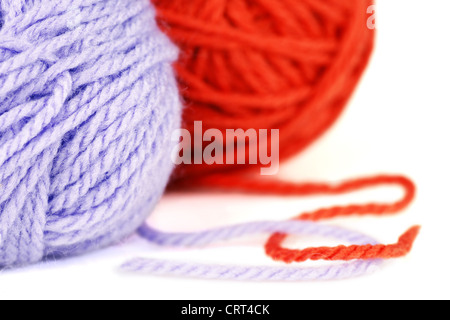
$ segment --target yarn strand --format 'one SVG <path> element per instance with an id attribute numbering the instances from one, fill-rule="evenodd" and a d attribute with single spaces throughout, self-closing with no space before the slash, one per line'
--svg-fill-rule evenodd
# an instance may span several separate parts
<path id="1" fill-rule="evenodd" d="M 248 267 L 242 266 L 226 266 L 203 264 L 179 262 L 163 260 L 138 258 L 129 261 L 121 266 L 121 270 L 128 272 L 141 273 L 158 275 L 192 277 L 207 279 L 213 279 L 243 281 L 314 281 L 340 280 L 351 278 L 372 273 L 379 269 L 379 265 L 380 261 L 358 261 L 350 263 L 346 263 L 339 267 L 333 266 L 310 268 L 277 267 L 257 266 Z"/>
<path id="2" fill-rule="evenodd" d="M 273 234 L 265 246 L 266 253 L 277 261 L 282 261 L 287 263 L 298 262 L 303 262 L 309 260 L 325 260 L 334 261 L 341 260 L 346 261 L 358 259 L 389 259 L 403 257 L 409 253 L 416 238 L 420 230 L 419 226 L 412 227 L 401 236 L 396 244 L 388 245 L 360 245 L 329 247 L 310 248 L 302 250 L 293 250 L 281 248 L 281 243 L 288 236 L 285 234 Z"/>
<path id="3" fill-rule="evenodd" d="M 414 200 L 416 189 L 414 183 L 406 177 L 395 175 L 381 175 L 349 180 L 335 185 L 322 183 L 296 183 L 278 180 L 250 179 L 235 172 L 227 175 L 217 174 L 197 178 L 193 185 L 197 187 L 214 188 L 227 191 L 241 191 L 249 193 L 289 196 L 338 195 L 369 188 L 384 186 L 397 186 L 404 190 L 404 195 L 398 200 L 391 203 L 372 203 L 357 205 L 336 206 L 328 208 L 322 208 L 315 211 L 300 214 L 295 220 L 312 221 L 317 221 L 339 217 L 374 215 L 380 216 L 397 213 L 406 208 Z M 302 250 L 290 250 L 282 248 L 281 243 L 288 235 L 278 233 L 271 236 L 265 246 L 267 254 L 275 260 L 290 263 L 294 261 L 299 262 L 309 260 L 339 260 L 393 258 L 397 258 L 407 255 L 410 251 L 420 229 L 418 226 L 411 228 L 401 236 L 399 242 L 393 245 L 375 246 L 340 246 L 332 248 L 309 248 Z"/>
<path id="4" fill-rule="evenodd" d="M 341 260 L 354 262 L 316 268 L 251 266 L 226 266 L 168 261 L 164 260 L 139 258 L 128 261 L 122 266 L 123 270 L 132 272 L 195 277 L 199 278 L 256 281 L 297 281 L 341 279 L 358 276 L 371 271 L 380 263 L 381 259 L 389 259 L 401 257 L 409 253 L 421 227 L 414 226 L 401 236 L 396 244 L 382 245 L 363 235 L 334 227 L 318 225 L 316 221 L 342 216 L 376 214 L 374 215 L 393 214 L 407 207 L 415 197 L 415 185 L 410 179 L 400 176 L 390 176 L 384 175 L 346 181 L 336 185 L 313 183 L 296 184 L 281 181 L 271 182 L 260 180 L 252 181 L 239 176 L 242 182 L 237 189 L 242 191 L 290 196 L 329 194 L 342 194 L 371 187 L 389 185 L 400 186 L 404 191 L 403 197 L 399 200 L 391 203 L 379 204 L 354 205 L 324 209 L 302 214 L 292 221 L 268 221 L 254 222 L 190 233 L 169 233 L 160 231 L 145 225 L 139 229 L 139 234 L 146 239 L 161 246 L 182 247 L 200 247 L 221 241 L 228 240 L 250 234 L 275 232 L 265 245 L 265 252 L 275 260 L 287 263 L 322 260 L 335 261 Z M 281 244 L 288 234 L 316 235 L 331 237 L 355 244 L 350 246 L 323 247 L 294 250 L 282 248 Z M 233 183 L 227 183 L 238 177 L 217 175 L 216 178 L 209 176 L 197 180 L 195 186 L 213 186 L 224 189 L 228 186 L 234 192 L 237 186 Z"/>
<path id="5" fill-rule="evenodd" d="M 146 273 L 162 275 L 173 275 L 212 279 L 244 280 L 251 281 L 301 281 L 343 279 L 353 277 L 376 271 L 381 264 L 381 260 L 375 259 L 317 267 L 297 267 L 293 268 L 287 267 L 219 265 L 179 262 L 155 259 L 135 258 L 120 266 L 122 270 L 130 272 Z M 198 232 L 186 233 L 169 233 L 160 231 L 145 225 L 139 229 L 139 234 L 148 241 L 164 246 L 191 248 L 204 246 L 223 241 L 241 237 L 245 235 L 275 232 L 283 232 L 292 234 L 321 236 L 363 245 L 374 245 L 378 243 L 373 239 L 360 233 L 332 226 L 320 225 L 314 222 L 300 221 L 262 221 L 235 225 Z"/>

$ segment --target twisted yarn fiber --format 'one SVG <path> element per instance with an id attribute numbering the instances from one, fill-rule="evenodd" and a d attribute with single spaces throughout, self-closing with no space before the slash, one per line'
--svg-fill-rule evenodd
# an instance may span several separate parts
<path id="1" fill-rule="evenodd" d="M 142 223 L 161 195 L 172 169 L 170 158 L 170 132 L 179 127 L 180 107 L 175 80 L 170 65 L 177 57 L 177 50 L 156 26 L 153 9 L 147 0 L 1 0 L 0 58 L 0 266 L 13 266 L 35 262 L 47 257 L 57 257 L 76 254 L 108 245 L 135 231 Z"/>
<path id="2" fill-rule="evenodd" d="M 377 270 L 381 260 L 361 260 L 345 263 L 320 267 L 297 267 L 239 266 L 211 265 L 204 264 L 177 262 L 140 258 L 129 261 L 122 266 L 123 270 L 151 274 L 185 276 L 212 279 L 223 279 L 259 281 L 263 280 L 272 281 L 300 281 L 321 280 L 342 279 L 359 276 Z M 139 230 L 140 235 L 152 242 L 165 246 L 184 247 L 202 247 L 206 245 L 251 234 L 273 232 L 279 232 L 303 235 L 316 235 L 328 237 L 363 245 L 375 245 L 376 241 L 367 236 L 340 228 L 302 221 L 284 221 L 280 222 L 270 221 L 261 221 L 231 226 L 193 233 L 166 233 L 144 225 Z"/>

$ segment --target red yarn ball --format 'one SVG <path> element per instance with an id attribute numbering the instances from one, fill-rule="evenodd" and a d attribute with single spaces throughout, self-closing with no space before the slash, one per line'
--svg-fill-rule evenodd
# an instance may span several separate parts
<path id="1" fill-rule="evenodd" d="M 158 13 L 158 20 L 161 27 L 182 50 L 179 61 L 175 65 L 181 91 L 185 101 L 184 126 L 192 132 L 194 121 L 203 121 L 203 131 L 215 127 L 223 132 L 227 129 L 280 129 L 280 156 L 282 160 L 300 152 L 315 140 L 334 123 L 345 106 L 366 66 L 374 45 L 374 31 L 368 28 L 367 21 L 370 17 L 366 10 L 374 3 L 370 0 L 154 0 Z M 219 170 L 227 170 L 230 166 L 186 165 L 180 168 L 177 174 L 178 179 L 196 176 Z"/>

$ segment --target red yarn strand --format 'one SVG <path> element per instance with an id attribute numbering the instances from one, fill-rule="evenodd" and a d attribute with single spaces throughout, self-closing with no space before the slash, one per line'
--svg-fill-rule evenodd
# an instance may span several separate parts
<path id="1" fill-rule="evenodd" d="M 233 173 L 228 175 L 216 174 L 195 179 L 188 184 L 192 187 L 205 188 L 214 188 L 231 191 L 240 191 L 249 193 L 273 195 L 290 196 L 338 195 L 375 187 L 388 186 L 396 186 L 402 188 L 404 193 L 400 200 L 390 203 L 379 203 L 357 204 L 324 208 L 311 212 L 303 213 L 293 219 L 300 220 L 318 221 L 341 217 L 374 215 L 381 216 L 398 213 L 408 207 L 414 199 L 416 190 L 414 183 L 406 177 L 395 175 L 384 175 L 350 180 L 337 184 L 313 183 L 298 183 L 276 180 L 251 179 L 239 173 Z M 273 234 L 265 245 L 266 253 L 275 260 L 289 263 L 309 260 L 341 260 L 364 259 L 384 259 L 397 258 L 408 255 L 421 227 L 415 226 L 406 231 L 399 239 L 398 243 L 391 245 L 381 245 L 322 247 L 299 250 L 284 249 L 281 244 L 286 238 L 287 234 Z M 183 189 L 183 185 L 178 184 Z"/>
<path id="2" fill-rule="evenodd" d="M 369 245 L 359 246 L 355 245 L 349 246 L 325 247 L 309 248 L 301 250 L 294 250 L 282 248 L 281 244 L 288 235 L 282 234 L 273 234 L 265 246 L 266 253 L 275 260 L 287 263 L 298 262 L 303 262 L 309 260 L 322 260 L 335 261 L 340 260 L 347 261 L 357 259 L 389 259 L 402 257 L 408 254 L 411 250 L 414 242 L 420 230 L 420 226 L 414 226 L 404 233 L 396 244 L 388 245 Z"/>

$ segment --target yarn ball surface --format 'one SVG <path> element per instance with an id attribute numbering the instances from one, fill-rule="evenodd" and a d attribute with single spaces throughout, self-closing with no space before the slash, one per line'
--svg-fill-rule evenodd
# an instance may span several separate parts
<path id="1" fill-rule="evenodd" d="M 373 4 L 373 0 L 283 0 L 279 1 L 267 0 L 153 0 L 157 9 L 160 27 L 181 47 L 182 52 L 176 67 L 180 88 L 186 103 L 186 108 L 183 118 L 185 127 L 193 133 L 194 121 L 203 121 L 203 130 L 220 129 L 223 133 L 227 129 L 280 129 L 280 156 L 282 160 L 300 152 L 314 141 L 335 122 L 349 99 L 370 57 L 374 41 L 374 31 L 367 28 L 368 8 Z M 236 165 L 229 166 L 187 165 L 179 169 L 178 178 L 186 178 L 224 169 L 236 169 Z"/>
<path id="2" fill-rule="evenodd" d="M 154 9 L 148 0 L 1 0 L 0 35 L 0 267 L 6 267 L 32 263 L 46 258 L 63 257 L 81 253 L 109 245 L 134 232 L 143 222 L 164 191 L 172 169 L 170 157 L 172 131 L 180 126 L 180 105 L 175 77 L 170 64 L 178 57 L 178 50 L 156 26 Z"/>

